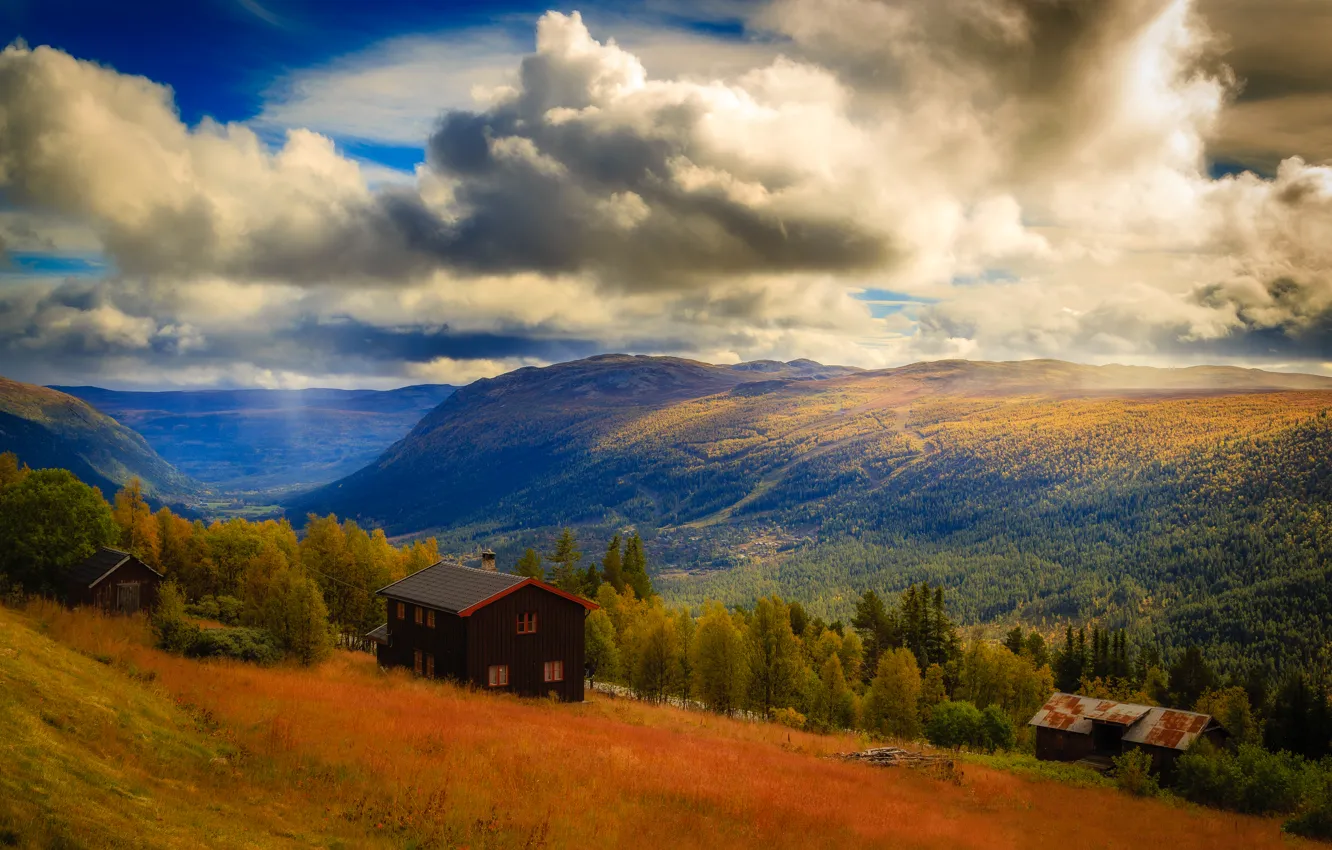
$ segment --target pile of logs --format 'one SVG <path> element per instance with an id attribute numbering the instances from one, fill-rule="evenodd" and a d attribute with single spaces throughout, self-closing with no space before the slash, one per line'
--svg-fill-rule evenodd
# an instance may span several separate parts
<path id="1" fill-rule="evenodd" d="M 956 768 L 953 759 L 946 756 L 928 754 L 896 747 L 878 747 L 859 752 L 838 753 L 833 757 L 849 761 L 857 761 L 886 767 L 903 766 L 924 770 L 931 775 L 956 782 L 960 780 L 960 772 Z"/>

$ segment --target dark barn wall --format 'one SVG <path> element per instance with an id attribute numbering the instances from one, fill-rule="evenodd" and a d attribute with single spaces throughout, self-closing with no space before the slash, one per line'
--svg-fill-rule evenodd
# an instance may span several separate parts
<path id="1" fill-rule="evenodd" d="M 136 559 L 132 559 L 90 588 L 85 586 L 71 588 L 69 602 L 72 606 L 85 605 L 93 606 L 107 612 L 118 613 L 119 586 L 137 584 L 139 588 L 139 611 L 150 611 L 156 604 L 161 578 L 149 568 Z"/>
<path id="2" fill-rule="evenodd" d="M 542 589 L 528 585 L 476 611 L 468 619 L 468 675 L 479 687 L 487 687 L 488 666 L 499 664 L 509 665 L 509 686 L 503 690 L 527 696 L 543 696 L 554 690 L 562 700 L 578 702 L 584 700 L 584 630 L 586 610 L 581 604 Z M 564 661 L 564 682 L 548 683 L 543 680 L 544 662 L 557 660 Z M 518 614 L 530 611 L 537 612 L 538 628 L 535 634 L 517 634 Z"/>
<path id="3" fill-rule="evenodd" d="M 1081 734 L 1038 726 L 1036 730 L 1036 755 L 1038 759 L 1054 761 L 1076 761 L 1092 754 L 1094 749 L 1094 743 L 1091 735 Z"/>
<path id="4" fill-rule="evenodd" d="M 377 651 L 378 662 L 384 667 L 403 666 L 410 670 L 414 669 L 414 651 L 418 649 L 435 657 L 435 677 L 440 678 L 451 678 L 463 681 L 467 678 L 466 661 L 466 625 L 464 620 L 454 615 L 436 611 L 436 624 L 434 628 L 427 627 L 424 612 L 421 625 L 415 623 L 416 604 L 404 602 L 405 617 L 401 620 L 397 619 L 397 600 L 389 597 L 387 603 L 390 646 L 380 645 Z"/>

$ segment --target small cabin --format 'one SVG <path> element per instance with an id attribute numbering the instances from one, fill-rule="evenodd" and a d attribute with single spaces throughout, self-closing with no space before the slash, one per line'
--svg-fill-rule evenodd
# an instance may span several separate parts
<path id="1" fill-rule="evenodd" d="M 388 622 L 369 633 L 382 668 L 405 667 L 424 677 L 445 677 L 484 688 L 530 696 L 556 694 L 563 701 L 578 702 L 584 699 L 584 634 L 586 614 L 597 605 L 535 579 L 495 572 L 491 556 L 480 569 L 442 561 L 377 591 L 387 601 Z"/>
<path id="2" fill-rule="evenodd" d="M 72 607 L 91 606 L 108 613 L 129 614 L 151 610 L 156 604 L 159 586 L 165 577 L 131 554 L 104 547 L 73 568 L 66 577 L 66 604 Z"/>
<path id="3" fill-rule="evenodd" d="M 1222 743 L 1228 734 L 1211 716 L 1187 711 L 1106 700 L 1056 692 L 1028 723 L 1036 728 L 1036 757 L 1043 760 L 1082 762 L 1098 768 L 1108 767 L 1110 759 L 1132 748 L 1143 749 L 1151 755 L 1155 772 L 1168 774 L 1172 771 L 1175 759 L 1201 737 Z"/>

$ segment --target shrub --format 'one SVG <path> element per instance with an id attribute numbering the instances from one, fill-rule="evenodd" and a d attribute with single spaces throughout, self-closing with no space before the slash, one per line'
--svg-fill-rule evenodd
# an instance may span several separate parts
<path id="1" fill-rule="evenodd" d="M 197 639 L 200 631 L 197 625 L 188 619 L 184 598 L 175 582 L 169 581 L 161 585 L 156 606 L 152 613 L 151 622 L 156 642 L 159 647 L 168 651 L 180 653 L 187 652 Z"/>
<path id="2" fill-rule="evenodd" d="M 1332 841 L 1332 795 L 1324 793 L 1318 803 L 1283 824 L 1283 830 L 1289 833 L 1303 837 L 1325 841 Z"/>
<path id="3" fill-rule="evenodd" d="M 216 597 L 217 615 L 216 619 L 226 625 L 235 626 L 240 624 L 244 604 L 241 599 L 224 595 Z"/>
<path id="4" fill-rule="evenodd" d="M 778 723 L 796 729 L 804 729 L 808 718 L 793 708 L 785 707 L 772 710 L 772 719 Z"/>
<path id="5" fill-rule="evenodd" d="M 1142 797 L 1155 796 L 1160 792 L 1159 782 L 1151 773 L 1153 762 L 1149 753 L 1139 748 L 1134 747 L 1113 759 L 1115 784 L 1122 790 L 1133 795 Z"/>
<path id="6" fill-rule="evenodd" d="M 197 658 L 226 658 L 262 664 L 272 664 L 283 658 L 270 633 L 261 629 L 243 628 L 209 629 L 200 631 L 194 641 L 185 652 L 187 656 Z"/>
<path id="7" fill-rule="evenodd" d="M 1012 722 L 1009 716 L 996 705 L 990 705 L 985 708 L 981 715 L 981 739 L 979 743 L 989 752 L 1012 749 L 1015 744 L 1016 737 Z"/>
<path id="8" fill-rule="evenodd" d="M 1322 789 L 1324 778 L 1318 766 L 1290 753 L 1272 753 L 1254 744 L 1242 744 L 1233 752 L 1215 747 L 1203 740 L 1177 761 L 1175 785 L 1179 793 L 1191 801 L 1251 814 L 1290 813 L 1299 810 L 1306 801 L 1315 799 Z"/>
<path id="9" fill-rule="evenodd" d="M 970 702 L 945 700 L 934 707 L 930 722 L 926 730 L 927 739 L 936 746 L 952 748 L 967 746 L 978 748 L 985 748 L 984 718 L 980 710 Z"/>

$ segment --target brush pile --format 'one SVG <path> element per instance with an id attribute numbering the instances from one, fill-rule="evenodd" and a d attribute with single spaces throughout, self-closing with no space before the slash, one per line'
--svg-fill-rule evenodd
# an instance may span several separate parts
<path id="1" fill-rule="evenodd" d="M 903 766 L 921 770 L 938 778 L 960 783 L 961 772 L 957 769 L 953 760 L 946 756 L 928 754 L 896 747 L 877 747 L 858 752 L 838 753 L 832 757 L 848 761 L 857 761 L 880 766 L 890 767 Z"/>

